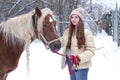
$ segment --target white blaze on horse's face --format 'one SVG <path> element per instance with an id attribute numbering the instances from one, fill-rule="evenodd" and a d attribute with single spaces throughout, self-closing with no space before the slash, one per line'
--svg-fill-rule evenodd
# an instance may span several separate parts
<path id="1" fill-rule="evenodd" d="M 50 22 L 54 21 L 53 20 L 50 16 L 49 21 Z"/>

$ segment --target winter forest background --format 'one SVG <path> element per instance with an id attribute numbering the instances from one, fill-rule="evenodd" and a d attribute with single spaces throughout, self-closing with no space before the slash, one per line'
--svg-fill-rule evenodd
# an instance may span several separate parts
<path id="1" fill-rule="evenodd" d="M 116 2 L 111 0 L 107 1 L 107 0 L 105 1 L 109 4 L 106 4 L 105 5 L 104 0 L 99 0 L 101 1 L 97 0 L 0 0 L 0 22 L 8 19 L 9 18 L 14 17 L 21 14 L 28 12 L 32 10 L 36 7 L 39 7 L 41 9 L 47 7 L 48 7 L 53 10 L 53 11 L 56 16 L 57 22 L 58 27 L 59 25 L 59 35 L 61 36 L 66 28 L 67 27 L 68 19 L 69 21 L 68 17 L 71 11 L 77 7 L 82 6 L 90 17 L 88 18 L 90 19 L 86 19 L 86 20 L 94 34 L 96 34 L 97 31 L 101 31 L 101 28 L 104 28 L 104 26 L 108 26 L 109 24 L 110 19 L 106 17 L 103 17 L 108 14 L 107 11 L 110 11 L 115 9 L 115 4 Z M 110 4 L 110 3 L 112 3 L 112 7 Z M 101 25 L 102 24 L 104 25 Z"/>
<path id="2" fill-rule="evenodd" d="M 120 46 L 114 41 L 113 40 L 114 36 L 113 35 L 113 29 L 117 30 L 116 28 L 111 27 L 115 21 L 116 19 L 111 17 L 113 12 L 114 14 L 115 12 L 116 6 L 120 7 L 120 1 L 114 0 L 0 0 L 0 22 L 7 20 L 9 18 L 15 17 L 15 16 L 26 13 L 30 11 L 36 7 L 38 7 L 41 9 L 47 7 L 53 10 L 54 14 L 56 15 L 58 31 L 60 36 L 64 33 L 65 28 L 67 27 L 68 21 L 68 17 L 71 11 L 77 7 L 82 6 L 85 10 L 88 13 L 84 14 L 86 15 L 86 21 L 85 25 L 90 27 L 90 28 L 94 34 L 95 41 L 96 47 L 95 57 L 92 59 L 93 65 L 90 69 L 89 73 L 88 80 L 120 80 L 119 73 L 120 75 Z M 41 80 L 65 80 L 69 80 L 69 75 L 67 67 L 63 70 L 61 70 L 60 65 L 61 56 L 56 55 L 51 52 L 46 50 L 42 42 L 37 40 L 31 44 L 30 49 L 30 73 L 29 71 L 30 76 L 27 77 L 31 78 L 28 80 L 36 80 L 34 79 Z M 19 61 L 19 62 L 18 66 L 16 70 L 10 73 L 7 80 L 26 80 L 26 75 L 27 71 L 26 66 L 26 55 L 24 51 Z M 118 13 L 116 17 L 118 21 L 119 19 L 117 18 L 119 13 Z M 116 24 L 114 25 L 116 25 L 120 22 L 116 22 Z M 120 34 L 117 35 L 120 36 Z"/>

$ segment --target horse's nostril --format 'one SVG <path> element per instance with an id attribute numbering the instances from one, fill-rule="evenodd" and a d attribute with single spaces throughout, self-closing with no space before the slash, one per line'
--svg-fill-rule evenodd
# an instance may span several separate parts
<path id="1" fill-rule="evenodd" d="M 57 51 L 61 48 L 61 44 L 56 44 L 55 47 Z"/>
<path id="2" fill-rule="evenodd" d="M 61 44 L 58 44 L 57 47 L 59 50 L 61 48 Z"/>
<path id="3" fill-rule="evenodd" d="M 55 44 L 54 48 L 55 47 L 59 49 L 60 47 L 60 45 L 59 44 Z"/>
<path id="4" fill-rule="evenodd" d="M 51 45 L 50 43 L 50 48 L 58 51 L 61 47 L 61 44 L 59 43 L 52 43 Z"/>

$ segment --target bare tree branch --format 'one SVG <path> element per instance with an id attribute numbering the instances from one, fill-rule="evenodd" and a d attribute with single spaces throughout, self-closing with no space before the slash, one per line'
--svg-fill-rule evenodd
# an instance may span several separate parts
<path id="1" fill-rule="evenodd" d="M 29 3 L 24 6 L 22 6 L 22 7 L 19 11 L 14 14 L 14 16 L 15 16 L 25 9 L 25 7 L 30 5 L 36 2 L 38 0 L 35 0 Z"/>
<path id="2" fill-rule="evenodd" d="M 15 16 L 25 9 L 25 5 L 24 7 L 22 7 L 19 11 L 14 14 L 14 16 Z"/>
<path id="3" fill-rule="evenodd" d="M 10 10 L 9 9 L 8 16 L 11 12 L 21 0 L 19 0 L 15 3 L 17 4 L 14 4 Z"/>
<path id="4" fill-rule="evenodd" d="M 32 1 L 32 2 L 27 4 L 27 6 L 32 4 L 36 2 L 38 0 L 36 0 Z"/>

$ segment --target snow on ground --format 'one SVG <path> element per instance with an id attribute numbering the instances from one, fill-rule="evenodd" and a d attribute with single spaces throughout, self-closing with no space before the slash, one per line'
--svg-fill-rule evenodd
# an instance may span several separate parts
<path id="1" fill-rule="evenodd" d="M 89 80 L 120 80 L 120 78 L 118 74 L 120 74 L 120 61 L 119 63 L 120 59 L 120 47 L 117 47 L 117 46 L 116 42 L 114 42 L 112 37 L 111 36 L 107 36 L 107 35 L 103 30 L 102 34 L 98 34 L 95 38 L 95 42 L 96 46 L 98 49 L 97 51 L 96 49 L 96 53 L 95 57 L 93 57 L 92 61 L 93 65 L 90 69 L 89 76 Z"/>
<path id="2" fill-rule="evenodd" d="M 37 79 L 42 80 L 40 79 L 47 80 L 59 80 L 63 79 L 61 80 L 65 79 L 70 80 L 68 79 L 67 79 L 69 75 L 68 74 L 67 68 L 63 70 L 61 70 L 60 62 L 61 60 L 61 56 L 53 53 L 48 50 L 47 51 L 43 44 L 44 43 L 36 41 L 32 43 L 30 47 L 30 58 L 28 59 L 30 59 L 29 63 L 30 61 L 29 68 L 30 68 L 29 71 L 29 76 L 28 80 L 35 80 L 35 79 L 39 80 Z M 18 68 L 14 71 L 10 73 L 7 80 L 27 80 L 26 78 L 27 70 L 25 69 L 28 69 L 26 63 L 27 63 L 26 58 L 26 54 L 24 51 L 23 54 L 22 54 L 20 59 Z"/>
<path id="3" fill-rule="evenodd" d="M 19 64 L 16 70 L 10 73 L 7 79 L 8 80 L 36 80 L 34 79 L 41 80 L 69 80 L 69 73 L 67 67 L 65 69 L 61 70 L 61 56 L 53 53 L 48 50 L 47 51 L 43 44 L 43 43 L 36 40 L 36 41 L 33 42 L 30 47 L 30 59 L 29 68 L 28 68 L 26 63 L 27 63 L 26 57 L 25 54 L 26 56 L 25 50 L 21 56 L 20 61 L 19 59 Z M 120 47 L 117 46 L 116 42 L 114 42 L 111 36 L 108 36 L 104 31 L 96 36 L 95 37 L 96 52 L 95 55 L 92 59 L 93 66 L 89 69 L 88 80 L 120 80 L 120 78 L 118 74 L 120 74 Z M 61 52 L 61 51 L 62 50 L 58 51 Z M 29 75 L 28 76 L 28 77 L 25 76 Z M 27 74 L 28 73 L 30 74 Z"/>

